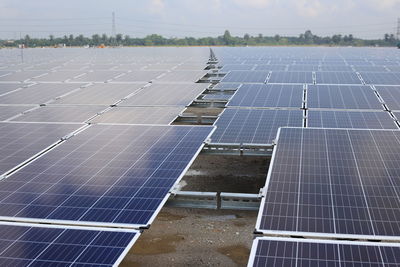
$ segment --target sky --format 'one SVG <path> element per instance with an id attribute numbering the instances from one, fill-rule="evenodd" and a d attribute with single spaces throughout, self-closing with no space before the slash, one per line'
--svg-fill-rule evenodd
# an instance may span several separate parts
<path id="1" fill-rule="evenodd" d="M 315 34 L 326 36 L 330 36 L 334 34 L 352 34 L 357 37 L 364 38 L 382 38 L 385 33 L 396 33 L 397 19 L 400 15 L 400 0 L 112 0 L 0 0 L 0 38 L 7 38 L 16 39 L 27 34 L 34 37 L 61 36 L 65 34 L 81 34 L 88 36 L 97 33 L 112 34 L 112 12 L 115 12 L 117 33 L 126 34 L 132 37 L 143 37 L 149 34 L 158 34 L 168 37 L 191 37 L 218 36 L 223 34 L 224 30 L 229 30 L 233 36 L 243 36 L 243 34 L 272 36 L 276 34 L 283 36 L 296 36 L 309 29 Z"/>

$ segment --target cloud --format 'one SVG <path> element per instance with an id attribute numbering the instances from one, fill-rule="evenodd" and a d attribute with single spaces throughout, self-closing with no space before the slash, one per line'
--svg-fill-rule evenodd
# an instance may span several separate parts
<path id="1" fill-rule="evenodd" d="M 371 7 L 374 7 L 383 10 L 392 8 L 400 4 L 400 0 L 367 0 L 367 1 Z"/>
<path id="2" fill-rule="evenodd" d="M 148 9 L 150 13 L 154 14 L 158 14 L 163 13 L 163 12 L 165 8 L 165 4 L 164 0 L 152 0 L 148 2 L 150 3 L 149 4 Z"/>
<path id="3" fill-rule="evenodd" d="M 299 15 L 309 17 L 316 17 L 323 14 L 326 10 L 325 5 L 324 5 L 318 0 L 297 0 L 296 2 L 295 0 L 295 5 L 299 14 Z"/>
<path id="4" fill-rule="evenodd" d="M 238 6 L 254 8 L 264 8 L 271 4 L 272 0 L 234 0 L 234 1 Z"/>

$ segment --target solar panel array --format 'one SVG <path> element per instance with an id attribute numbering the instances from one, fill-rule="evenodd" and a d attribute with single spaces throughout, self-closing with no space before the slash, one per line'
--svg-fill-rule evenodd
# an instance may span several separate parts
<path id="1" fill-rule="evenodd" d="M 131 246 L 140 235 L 139 231 L 114 229 L 81 227 L 60 226 L 14 223 L 1 223 L 0 224 L 0 266 L 111 266 L 115 266 L 119 264 L 127 252 L 126 248 Z"/>
<path id="2" fill-rule="evenodd" d="M 400 248 L 399 244 L 387 243 L 349 242 L 341 241 L 304 240 L 285 238 L 256 238 L 254 242 L 249 261 L 249 266 L 265 267 L 270 266 L 398 266 L 400 262 L 399 256 Z"/>
<path id="3" fill-rule="evenodd" d="M 204 76 L 209 50 L 202 48 L 182 48 L 177 55 L 175 48 L 139 49 L 89 49 L 29 49 L 24 52 L 24 63 L 9 50 L 0 53 L 5 71 L 0 71 L 0 185 L 0 264 L 6 266 L 46 265 L 69 266 L 117 266 L 139 236 L 139 231 L 131 230 L 149 226 L 170 196 L 171 189 L 178 182 L 198 154 L 214 127 L 203 126 L 171 126 L 172 121 L 196 98 L 207 89 L 208 83 L 195 83 Z"/>
<path id="4" fill-rule="evenodd" d="M 226 88 L 237 88 L 225 111 L 216 122 L 217 129 L 212 137 L 212 142 L 241 143 L 245 141 L 252 142 L 255 136 L 262 136 L 257 129 L 276 143 L 262 196 L 261 206 L 256 225 L 256 232 L 268 237 L 258 237 L 254 242 L 248 266 L 399 266 L 400 216 L 400 193 L 398 187 L 400 148 L 400 135 L 398 118 L 400 118 L 400 56 L 393 50 L 374 49 L 286 48 L 216 48 L 216 52 L 223 77 L 214 89 L 222 92 Z M 273 112 L 300 112 L 304 110 L 304 125 L 286 128 L 283 122 L 274 123 Z M 384 243 L 331 240 L 344 239 L 389 240 L 394 243 Z M 319 240 L 287 238 L 291 236 L 302 237 L 317 237 Z M 255 113 L 270 112 L 263 121 Z M 257 77 L 251 75 L 252 71 L 265 72 Z M 273 137 L 279 130 L 279 137 Z"/>

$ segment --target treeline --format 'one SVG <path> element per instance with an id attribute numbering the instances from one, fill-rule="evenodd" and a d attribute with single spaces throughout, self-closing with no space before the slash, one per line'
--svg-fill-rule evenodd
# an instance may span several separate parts
<path id="1" fill-rule="evenodd" d="M 222 36 L 212 37 L 195 38 L 191 37 L 181 38 L 166 38 L 160 35 L 155 34 L 149 35 L 143 38 L 134 38 L 127 35 L 118 34 L 114 37 L 107 36 L 106 34 L 95 34 L 90 37 L 80 35 L 76 36 L 72 35 L 55 38 L 52 34 L 47 38 L 31 38 L 28 34 L 22 39 L 13 41 L 7 40 L 0 40 L 0 46 L 13 47 L 21 45 L 28 47 L 38 47 L 64 45 L 69 46 L 98 46 L 102 45 L 109 46 L 243 46 L 288 45 L 324 45 L 347 46 L 397 46 L 398 42 L 393 34 L 385 34 L 382 39 L 370 40 L 355 38 L 352 34 L 348 35 L 335 35 L 326 37 L 322 37 L 315 35 L 309 30 L 304 33 L 296 37 L 289 37 L 277 35 L 273 36 L 264 36 L 261 34 L 254 36 L 246 34 L 242 37 L 232 36 L 227 29 Z"/>

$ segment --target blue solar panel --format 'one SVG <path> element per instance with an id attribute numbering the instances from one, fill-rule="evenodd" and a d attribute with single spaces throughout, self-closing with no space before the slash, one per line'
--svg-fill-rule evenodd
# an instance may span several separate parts
<path id="1" fill-rule="evenodd" d="M 313 110 L 308 110 L 307 120 L 308 124 L 308 127 L 329 128 L 351 128 L 374 129 L 398 129 L 397 125 L 396 125 L 394 120 L 387 111 L 382 111 L 373 112 L 345 111 L 337 111 L 327 110 L 323 111 Z"/>
<path id="2" fill-rule="evenodd" d="M 254 65 L 244 64 L 228 64 L 223 66 L 220 71 L 223 72 L 228 72 L 234 70 L 252 70 L 254 67 Z"/>
<path id="3" fill-rule="evenodd" d="M 220 81 L 222 82 L 237 83 L 265 83 L 269 73 L 268 71 L 231 71 Z"/>
<path id="4" fill-rule="evenodd" d="M 257 65 L 255 68 L 256 71 L 285 71 L 287 67 L 287 65 Z"/>
<path id="5" fill-rule="evenodd" d="M 61 138 L 80 128 L 83 125 L 75 124 L 46 124 L 14 123 L 0 123 L 0 175 L 9 171 L 48 147 L 61 140 Z"/>
<path id="6" fill-rule="evenodd" d="M 241 143 L 254 144 L 271 144 L 276 137 L 278 128 L 286 126 L 301 127 L 303 124 L 303 111 L 299 110 L 277 110 L 255 109 L 229 109 L 231 108 L 225 110 L 219 119 L 215 122 L 217 128 L 211 138 L 211 143 L 232 143 L 237 144 Z"/>
<path id="7" fill-rule="evenodd" d="M 146 226 L 151 222 L 167 198 L 171 187 L 178 181 L 199 151 L 203 142 L 214 127 L 170 126 L 140 126 L 94 125 L 60 145 L 6 179 L 0 181 L 0 215 L 25 221 L 56 220 L 69 223 L 104 224 L 111 223 L 118 225 Z"/>
<path id="8" fill-rule="evenodd" d="M 119 264 L 129 249 L 140 235 L 138 231 L 130 230 L 62 226 L 16 223 L 7 223 L 1 222 L 0 227 L 0 266 L 114 266 Z"/>
<path id="9" fill-rule="evenodd" d="M 312 84 L 313 82 L 312 72 L 272 72 L 271 76 L 268 81 L 268 83 L 279 83 L 298 84 Z"/>
<path id="10" fill-rule="evenodd" d="M 356 73 L 352 72 L 316 72 L 316 84 L 339 84 L 343 85 L 350 84 L 357 84 L 361 85 L 362 83 Z"/>
<path id="11" fill-rule="evenodd" d="M 400 110 L 400 86 L 375 86 L 376 89 L 379 94 L 385 103 L 389 110 Z"/>
<path id="12" fill-rule="evenodd" d="M 361 75 L 366 84 L 379 85 L 400 85 L 400 73 L 388 72 L 361 72 Z"/>
<path id="13" fill-rule="evenodd" d="M 273 163 L 269 170 L 261 207 L 256 227 L 258 231 L 265 233 L 279 233 L 288 235 L 361 238 L 370 239 L 389 240 L 400 239 L 400 202 L 398 198 L 399 182 L 397 178 L 400 171 L 400 130 L 363 130 L 300 128 L 281 128 L 277 146 L 274 152 Z"/>
<path id="14" fill-rule="evenodd" d="M 303 100 L 304 90 L 302 85 L 287 85 L 245 84 L 240 87 L 231 100 L 228 105 L 230 106 L 251 107 L 286 107 L 301 108 L 303 105 Z"/>
<path id="15" fill-rule="evenodd" d="M 383 108 L 378 98 L 370 87 L 366 86 L 359 86 L 337 85 L 309 85 L 307 92 L 307 104 L 308 108 L 323 108 L 346 109 L 371 109 L 382 110 Z"/>
<path id="16" fill-rule="evenodd" d="M 262 238 L 257 238 L 254 240 L 248 266 L 260 267 L 275 266 L 330 266 L 334 267 L 347 266 L 399 266 L 400 262 L 399 254 L 400 252 L 400 245 L 393 243 L 379 243 L 365 242 L 343 241 L 319 240 L 314 240 L 310 239 L 306 240 L 290 238 L 271 238 L 266 237 Z"/>

